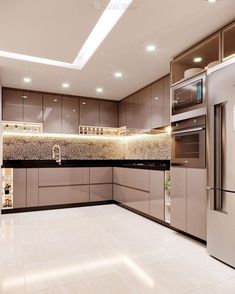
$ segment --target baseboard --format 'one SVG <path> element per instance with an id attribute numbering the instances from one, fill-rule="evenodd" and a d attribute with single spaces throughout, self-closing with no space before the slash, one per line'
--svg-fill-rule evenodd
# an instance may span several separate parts
<path id="1" fill-rule="evenodd" d="M 19 208 L 7 209 L 3 209 L 1 210 L 1 214 L 21 213 L 26 212 L 40 211 L 47 210 L 61 209 L 72 208 L 80 207 L 93 206 L 102 205 L 115 204 L 115 201 L 111 200 L 107 200 L 103 201 L 86 202 L 80 203 L 65 204 L 55 205 L 41 206 L 33 207 Z"/>

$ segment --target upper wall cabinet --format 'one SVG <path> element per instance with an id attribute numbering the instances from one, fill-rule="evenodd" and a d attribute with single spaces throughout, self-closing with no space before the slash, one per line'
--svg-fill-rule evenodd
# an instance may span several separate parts
<path id="1" fill-rule="evenodd" d="M 162 79 L 156 82 L 151 86 L 152 90 L 151 99 L 152 97 L 152 106 L 151 110 L 152 122 L 152 128 L 156 128 L 161 127 L 164 125 L 164 80 Z"/>
<path id="2" fill-rule="evenodd" d="M 234 57 L 235 55 L 235 23 L 226 28 L 222 31 L 223 49 L 223 59 L 225 59 L 225 60 L 231 57 Z"/>
<path id="3" fill-rule="evenodd" d="M 164 78 L 163 83 L 164 81 L 164 120 L 163 125 L 166 126 L 170 125 L 171 108 L 170 101 L 170 75 L 168 75 Z"/>
<path id="4" fill-rule="evenodd" d="M 42 94 L 40 93 L 32 92 L 28 91 L 24 91 L 23 95 L 24 99 L 23 98 L 24 110 L 24 121 L 29 122 L 33 122 L 42 123 Z"/>
<path id="5" fill-rule="evenodd" d="M 2 100 L 3 106 L 2 104 L 3 110 L 3 120 L 12 121 L 23 121 L 24 119 L 23 92 L 19 90 L 3 89 L 2 96 L 3 96 Z"/>
<path id="6" fill-rule="evenodd" d="M 118 127 L 118 103 L 113 101 L 100 101 L 100 126 L 107 127 Z"/>
<path id="7" fill-rule="evenodd" d="M 135 118 L 134 119 L 135 112 L 134 95 L 132 95 L 127 98 L 126 99 L 126 124 L 127 128 L 135 128 L 134 122 Z"/>
<path id="8" fill-rule="evenodd" d="M 61 110 L 62 109 L 61 104 L 61 98 L 60 96 L 52 95 L 43 95 L 43 114 L 44 132 L 47 133 L 61 133 L 61 119 L 62 115 Z"/>
<path id="9" fill-rule="evenodd" d="M 75 97 L 69 97 L 63 96 L 62 99 L 62 133 L 69 134 L 78 134 L 79 128 L 79 99 Z"/>
<path id="10" fill-rule="evenodd" d="M 151 86 L 149 86 L 143 89 L 142 113 L 143 119 L 143 129 L 151 129 L 152 125 L 151 113 L 151 109 L 152 95 Z"/>
<path id="11" fill-rule="evenodd" d="M 213 35 L 179 56 L 174 59 L 171 64 L 171 80 L 172 84 L 179 82 L 192 77 L 217 64 L 221 62 L 220 45 L 220 33 L 216 33 L 218 34 Z"/>
<path id="12" fill-rule="evenodd" d="M 85 98 L 81 98 L 80 101 L 80 125 L 93 126 L 99 126 L 100 122 L 100 107 L 99 102 L 98 100 Z"/>
<path id="13" fill-rule="evenodd" d="M 126 119 L 127 109 L 126 104 L 127 106 L 127 101 L 128 100 L 124 99 L 120 101 L 119 104 L 119 127 L 127 126 L 126 125 Z"/>

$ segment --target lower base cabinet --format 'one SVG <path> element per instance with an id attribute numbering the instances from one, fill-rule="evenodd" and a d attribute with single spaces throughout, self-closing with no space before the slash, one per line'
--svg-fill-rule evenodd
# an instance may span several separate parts
<path id="1" fill-rule="evenodd" d="M 16 208 L 23 208 L 27 206 L 26 193 L 26 169 L 24 168 L 20 168 L 18 169 L 13 169 L 13 207 Z"/>
<path id="2" fill-rule="evenodd" d="M 116 185 L 114 184 L 113 192 L 113 196 L 114 200 L 137 210 L 144 213 L 149 214 L 149 192 L 137 190 L 135 189 L 123 186 Z"/>
<path id="3" fill-rule="evenodd" d="M 206 240 L 207 217 L 207 180 L 206 169 L 181 168 L 173 167 L 171 170 L 171 225 L 176 228 L 186 232 L 197 237 L 201 239 Z"/>
<path id="4" fill-rule="evenodd" d="M 82 185 L 78 186 L 70 186 L 48 187 L 39 187 L 39 206 L 54 205 L 63 204 L 76 203 L 89 202 L 89 185 Z"/>
<path id="5" fill-rule="evenodd" d="M 99 201 L 112 200 L 113 198 L 113 189 L 112 184 L 100 184 L 98 185 L 91 185 L 90 188 L 90 201 Z"/>
<path id="6" fill-rule="evenodd" d="M 154 217 L 164 221 L 165 219 L 165 200 L 164 185 L 164 181 L 165 175 L 164 171 L 151 170 L 150 173 L 150 215 Z"/>

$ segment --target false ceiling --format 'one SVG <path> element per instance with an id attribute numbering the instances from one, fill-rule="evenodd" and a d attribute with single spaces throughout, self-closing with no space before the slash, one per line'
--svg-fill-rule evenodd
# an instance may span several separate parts
<path id="1" fill-rule="evenodd" d="M 212 4 L 205 0 L 134 0 L 125 13 L 82 70 L 70 69 L 0 57 L 0 79 L 2 86 L 31 89 L 35 90 L 101 98 L 106 99 L 119 100 L 168 73 L 170 69 L 170 59 L 196 42 L 234 19 L 235 0 L 220 0 Z M 108 3 L 108 0 L 39 0 L 0 0 L 0 51 L 6 51 L 72 63 L 90 33 L 99 19 Z M 146 52 L 146 46 L 150 44 L 158 46 L 156 52 Z M 33 80 L 28 85 L 23 82 L 23 77 L 29 77 Z M 123 73 L 123 77 L 118 79 L 113 76 L 116 71 Z M 68 89 L 62 89 L 62 82 L 71 84 Z M 103 87 L 103 94 L 96 93 L 96 87 Z"/>

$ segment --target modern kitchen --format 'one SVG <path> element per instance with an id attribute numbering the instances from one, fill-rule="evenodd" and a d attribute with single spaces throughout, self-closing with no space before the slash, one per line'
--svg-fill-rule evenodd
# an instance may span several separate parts
<path id="1" fill-rule="evenodd" d="M 153 1 L 134 0 L 64 1 L 28 1 L 17 2 L 2 0 L 0 15 L 0 68 L 1 128 L 0 161 L 1 165 L 0 264 L 0 294 L 7 294 L 84 294 L 118 293 L 201 294 L 235 294 L 235 173 L 233 153 L 235 146 L 235 3 L 231 0 Z"/>

